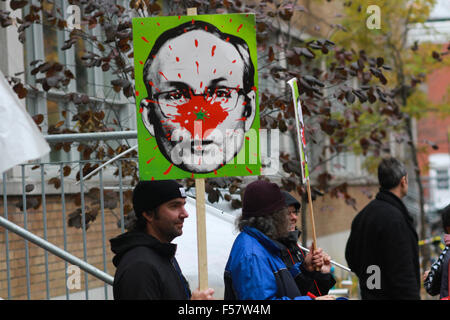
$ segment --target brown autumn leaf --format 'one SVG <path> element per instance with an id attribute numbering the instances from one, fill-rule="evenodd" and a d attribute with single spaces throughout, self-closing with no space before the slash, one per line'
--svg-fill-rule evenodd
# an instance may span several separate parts
<path id="1" fill-rule="evenodd" d="M 28 90 L 24 87 L 22 83 L 17 83 L 13 88 L 13 89 L 17 94 L 20 99 L 22 99 L 26 97 L 28 92 Z"/>
<path id="2" fill-rule="evenodd" d="M 60 188 L 61 184 L 61 180 L 59 179 L 60 178 L 55 177 L 51 178 L 48 182 L 48 184 L 53 184 L 56 189 Z"/>
<path id="3" fill-rule="evenodd" d="M 44 118 L 45 117 L 41 114 L 38 114 L 32 117 L 36 124 L 39 125 L 43 122 Z"/>
<path id="4" fill-rule="evenodd" d="M 64 165 L 63 172 L 64 177 L 66 177 L 70 175 L 71 171 L 71 167 L 68 165 L 66 165 L 65 167 Z"/>
<path id="5" fill-rule="evenodd" d="M 71 148 L 71 146 L 72 142 L 67 142 L 63 143 L 63 150 L 66 152 L 70 152 Z"/>
<path id="6" fill-rule="evenodd" d="M 15 0 L 11 0 L 10 2 L 10 6 L 12 10 L 20 9 L 24 7 L 28 4 L 28 1 L 21 1 Z"/>
<path id="7" fill-rule="evenodd" d="M 58 128 L 62 126 L 65 122 L 64 120 L 60 121 L 59 122 L 55 124 L 55 128 Z"/>

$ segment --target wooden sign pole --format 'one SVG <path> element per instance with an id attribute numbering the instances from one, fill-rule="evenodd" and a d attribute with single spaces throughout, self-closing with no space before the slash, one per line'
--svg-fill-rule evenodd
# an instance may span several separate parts
<path id="1" fill-rule="evenodd" d="M 206 229 L 205 200 L 205 179 L 195 179 L 196 199 L 196 207 L 197 229 L 197 237 L 198 259 L 198 270 L 199 286 L 199 290 L 204 290 L 208 288 L 208 281 L 207 258 L 207 252 Z M 187 15 L 197 15 L 197 8 L 187 8 Z"/>
<path id="2" fill-rule="evenodd" d="M 313 253 L 316 248 L 316 234 L 314 217 L 313 208 L 312 198 L 311 194 L 310 181 L 308 177 L 307 182 L 307 187 L 308 199 L 310 216 L 312 231 L 313 240 L 312 245 L 312 252 L 313 250 Z"/>
<path id="3" fill-rule="evenodd" d="M 297 78 L 292 79 L 287 82 L 291 86 L 294 106 L 297 133 L 297 137 L 299 146 L 300 156 L 300 162 L 302 174 L 302 182 L 305 183 L 306 181 L 307 188 L 308 200 L 310 216 L 311 223 L 313 236 L 312 249 L 312 253 L 317 247 L 317 245 L 315 225 L 312 200 L 310 183 L 309 174 L 307 166 L 306 152 L 304 149 L 303 144 L 306 148 L 306 142 L 302 135 L 303 125 L 303 119 L 301 107 L 299 99 L 299 94 L 298 89 Z M 300 121 L 302 124 L 302 128 L 300 128 Z M 305 163 L 305 167 L 303 167 L 303 162 Z"/>

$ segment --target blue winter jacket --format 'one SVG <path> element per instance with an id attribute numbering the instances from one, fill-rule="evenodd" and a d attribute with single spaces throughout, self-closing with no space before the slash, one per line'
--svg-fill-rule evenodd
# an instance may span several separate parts
<path id="1" fill-rule="evenodd" d="M 293 276 L 300 272 L 299 263 L 293 266 L 292 270 L 288 270 L 281 258 L 281 251 L 278 244 L 256 229 L 251 227 L 244 227 L 243 231 L 239 234 L 234 243 L 226 266 L 224 275 L 225 287 L 224 300 L 265 300 L 269 299 L 292 300 L 312 300 L 307 296 L 302 296 L 297 286 Z"/>

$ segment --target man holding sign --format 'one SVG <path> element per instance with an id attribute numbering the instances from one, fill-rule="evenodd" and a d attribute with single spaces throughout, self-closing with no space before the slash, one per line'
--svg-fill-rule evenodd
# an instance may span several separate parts
<path id="1" fill-rule="evenodd" d="M 163 181 L 142 181 L 138 183 L 133 192 L 133 205 L 137 220 L 135 229 L 110 240 L 112 251 L 116 254 L 113 260 L 116 270 L 113 288 L 114 299 L 119 300 L 185 300 L 189 299 L 196 300 L 212 300 L 214 291 L 210 288 L 202 291 L 196 290 L 191 294 L 188 282 L 183 275 L 175 258 L 176 245 L 170 242 L 182 234 L 183 223 L 188 214 L 184 207 L 186 202 L 186 195 L 183 187 L 173 180 Z"/>
<path id="2" fill-rule="evenodd" d="M 261 180 L 257 180 L 247 186 L 244 193 L 242 215 L 238 221 L 238 227 L 241 232 L 236 239 L 231 250 L 224 274 L 225 286 L 224 300 L 312 300 L 309 296 L 302 295 L 291 272 L 283 261 L 281 255 L 281 246 L 275 239 L 287 236 L 289 223 L 288 212 L 284 197 L 280 189 L 276 184 Z M 322 257 L 320 253 L 311 257 L 311 264 L 320 268 L 322 264 Z M 319 300 L 335 300 L 334 296 L 327 295 L 315 298 Z"/>

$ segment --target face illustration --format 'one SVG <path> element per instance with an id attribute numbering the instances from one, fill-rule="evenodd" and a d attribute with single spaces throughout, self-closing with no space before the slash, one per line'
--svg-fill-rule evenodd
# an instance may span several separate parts
<path id="1" fill-rule="evenodd" d="M 195 29 L 184 33 L 165 42 L 154 56 L 148 71 L 144 76 L 144 81 L 151 87 L 151 93 L 145 101 L 150 107 L 143 108 L 142 118 L 147 129 L 156 138 L 160 151 L 170 162 L 184 170 L 197 173 L 205 173 L 214 171 L 233 159 L 243 145 L 245 132 L 249 130 L 255 117 L 255 91 L 245 92 L 244 75 L 245 67 L 249 60 L 249 53 L 245 50 L 239 50 L 228 39 L 224 40 L 213 34 L 201 29 Z"/>
<path id="2" fill-rule="evenodd" d="M 151 234 L 161 241 L 169 243 L 175 238 L 182 235 L 182 231 L 184 220 L 189 216 L 185 208 L 186 199 L 182 198 L 177 198 L 170 201 L 166 202 L 159 206 L 155 215 L 151 215 L 144 214 L 149 223 L 147 227 L 151 229 Z"/>

